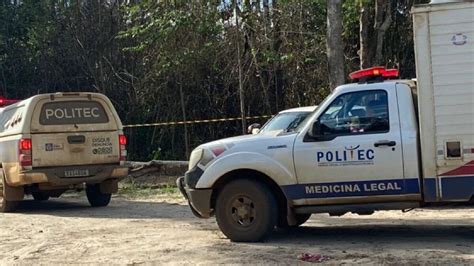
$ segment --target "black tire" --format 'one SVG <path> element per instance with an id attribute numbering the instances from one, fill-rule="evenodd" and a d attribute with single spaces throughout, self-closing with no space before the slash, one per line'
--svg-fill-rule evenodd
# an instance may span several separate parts
<path id="1" fill-rule="evenodd" d="M 35 201 L 47 201 L 50 197 L 49 195 L 43 192 L 32 192 L 32 196 Z"/>
<path id="2" fill-rule="evenodd" d="M 5 213 L 13 212 L 17 209 L 19 202 L 17 201 L 8 201 L 3 198 L 3 195 L 0 195 L 0 212 Z"/>
<path id="3" fill-rule="evenodd" d="M 216 210 L 215 214 L 218 225 L 221 230 L 231 241 L 240 242 L 254 242 L 263 240 L 274 228 L 277 222 L 277 206 L 275 198 L 272 192 L 264 185 L 258 182 L 245 179 L 240 179 L 228 183 L 220 192 L 216 201 Z"/>
<path id="4" fill-rule="evenodd" d="M 311 216 L 311 214 L 295 214 L 296 225 L 288 225 L 286 218 L 287 217 L 282 217 L 281 221 L 278 227 L 283 228 L 281 229 L 290 228 L 295 228 L 300 226 L 306 222 Z"/>
<path id="5" fill-rule="evenodd" d="M 92 207 L 102 207 L 107 206 L 110 202 L 111 198 L 111 194 L 109 193 L 103 193 L 100 191 L 100 187 L 99 183 L 94 185 L 87 185 L 86 188 L 86 192 L 87 198 L 89 202 Z"/>
<path id="6" fill-rule="evenodd" d="M 309 220 L 311 216 L 311 214 L 295 214 L 295 219 L 296 217 L 297 224 L 292 227 L 296 227 L 300 226 Z"/>
<path id="7" fill-rule="evenodd" d="M 13 212 L 17 209 L 19 201 L 10 201 L 5 199 L 4 196 L 4 183 L 3 175 L 0 175 L 0 212 L 4 213 Z M 0 170 L 1 172 L 1 168 Z"/>

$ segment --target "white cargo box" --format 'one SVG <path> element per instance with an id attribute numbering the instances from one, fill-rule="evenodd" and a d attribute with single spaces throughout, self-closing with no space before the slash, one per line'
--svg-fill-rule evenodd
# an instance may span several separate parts
<path id="1" fill-rule="evenodd" d="M 416 6 L 413 10 L 415 47 L 418 89 L 418 96 L 423 174 L 425 178 L 424 187 L 427 201 L 452 200 L 460 200 L 465 195 L 472 195 L 474 175 L 474 1 L 465 2 L 432 4 Z"/>

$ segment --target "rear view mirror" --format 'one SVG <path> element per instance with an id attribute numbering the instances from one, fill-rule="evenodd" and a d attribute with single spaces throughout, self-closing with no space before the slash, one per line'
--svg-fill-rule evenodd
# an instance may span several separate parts
<path id="1" fill-rule="evenodd" d="M 255 123 L 248 126 L 247 131 L 248 134 L 258 134 L 260 131 L 261 125 L 257 123 Z"/>

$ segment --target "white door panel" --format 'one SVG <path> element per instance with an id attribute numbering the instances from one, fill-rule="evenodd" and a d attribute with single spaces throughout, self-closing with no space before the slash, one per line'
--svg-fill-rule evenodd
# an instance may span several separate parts
<path id="1" fill-rule="evenodd" d="M 305 139 L 303 134 L 297 138 L 294 148 L 294 158 L 298 184 L 285 189 L 287 194 L 291 195 L 293 200 L 304 199 L 322 199 L 335 198 L 339 199 L 347 197 L 382 196 L 405 195 L 408 191 L 404 180 L 402 150 L 396 90 L 368 90 L 368 91 L 349 93 L 338 97 L 319 118 L 328 135 L 326 139 L 312 140 Z M 344 102 L 335 107 L 337 101 Z"/>

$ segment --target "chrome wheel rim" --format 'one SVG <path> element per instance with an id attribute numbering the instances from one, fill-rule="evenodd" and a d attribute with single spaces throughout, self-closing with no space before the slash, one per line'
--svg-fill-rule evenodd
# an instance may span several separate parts
<path id="1" fill-rule="evenodd" d="M 252 225 L 256 218 L 256 214 L 255 205 L 251 198 L 241 195 L 236 197 L 232 201 L 230 210 L 231 212 L 231 216 L 233 221 L 243 227 L 248 227 Z"/>

